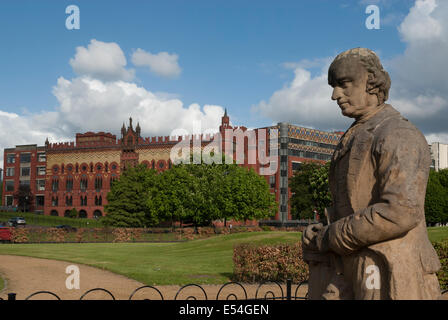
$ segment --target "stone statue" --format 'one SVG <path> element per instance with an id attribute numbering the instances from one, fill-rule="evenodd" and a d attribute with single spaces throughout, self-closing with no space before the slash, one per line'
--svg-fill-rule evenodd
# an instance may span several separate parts
<path id="1" fill-rule="evenodd" d="M 304 258 L 310 265 L 309 299 L 438 299 L 441 295 L 436 273 L 440 267 L 439 259 L 428 238 L 424 210 L 425 195 L 430 166 L 430 155 L 427 141 L 419 130 L 390 105 L 385 104 L 390 86 L 390 79 L 373 50 L 356 48 L 340 53 L 331 64 L 328 74 L 328 83 L 333 87 L 332 100 L 336 100 L 344 115 L 355 120 L 343 136 L 332 157 L 329 178 L 330 189 L 334 205 L 326 210 L 327 224 L 314 224 L 307 227 L 302 236 Z"/>

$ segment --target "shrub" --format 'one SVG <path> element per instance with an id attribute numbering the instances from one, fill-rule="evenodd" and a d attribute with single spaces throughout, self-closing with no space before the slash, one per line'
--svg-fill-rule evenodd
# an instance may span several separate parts
<path id="1" fill-rule="evenodd" d="M 274 281 L 283 282 L 290 278 L 295 283 L 299 283 L 308 279 L 308 265 L 302 260 L 302 247 L 300 242 L 293 244 L 284 244 L 273 246 L 258 246 L 247 244 L 241 244 L 234 247 L 234 253 L 233 257 L 234 267 L 234 277 L 236 281 L 252 283 L 266 281 Z"/>
<path id="2" fill-rule="evenodd" d="M 48 241 L 53 242 L 65 242 L 66 240 L 66 236 L 67 232 L 65 230 L 56 228 L 49 228 L 48 230 L 47 228 L 48 240 Z"/>
<path id="3" fill-rule="evenodd" d="M 440 285 L 442 291 L 448 289 L 448 240 L 444 240 L 446 241 L 433 243 L 434 247 L 436 250 L 440 260 L 441 264 L 442 265 L 440 270 L 438 271 L 437 275 Z"/>
<path id="4" fill-rule="evenodd" d="M 19 228 L 15 227 L 17 228 L 11 228 L 11 241 L 14 243 L 25 243 L 29 241 L 28 238 L 28 229 L 24 228 Z"/>

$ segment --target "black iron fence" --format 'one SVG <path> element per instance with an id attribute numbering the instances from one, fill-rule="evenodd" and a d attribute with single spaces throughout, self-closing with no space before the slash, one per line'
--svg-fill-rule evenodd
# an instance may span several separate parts
<path id="1" fill-rule="evenodd" d="M 307 300 L 307 280 L 298 284 L 293 293 L 291 280 L 287 280 L 284 284 L 277 282 L 267 282 L 259 284 L 255 290 L 255 294 L 251 297 L 248 293 L 247 287 L 241 283 L 235 282 L 229 282 L 221 286 L 215 296 L 209 296 L 206 291 L 201 285 L 195 284 L 188 284 L 181 287 L 174 296 L 174 300 L 208 300 L 212 299 L 219 300 Z M 154 286 L 149 285 L 145 285 L 134 290 L 130 295 L 128 300 L 136 300 L 139 292 L 146 291 L 146 297 L 139 295 L 140 300 L 166 300 L 161 290 Z M 52 298 L 58 300 L 62 300 L 56 293 L 49 291 L 38 291 L 29 295 L 25 300 L 37 299 L 36 300 Z M 95 288 L 87 291 L 80 296 L 79 300 L 84 300 L 89 298 L 88 296 L 95 292 L 102 292 L 111 300 L 117 300 L 112 292 L 104 288 Z M 12 301 L 16 300 L 17 293 L 8 293 L 7 300 Z M 194 294 L 187 293 L 188 289 L 194 289 Z M 234 289 L 229 290 L 232 286 Z M 4 300 L 1 296 L 0 300 Z"/>
<path id="2" fill-rule="evenodd" d="M 229 282 L 221 286 L 215 296 L 209 296 L 206 291 L 201 285 L 195 284 L 188 284 L 181 287 L 174 296 L 174 300 L 268 300 L 308 300 L 308 282 L 304 281 L 298 284 L 293 293 L 291 280 L 287 280 L 285 284 L 285 291 L 281 283 L 277 282 L 262 283 L 257 286 L 254 296 L 250 297 L 246 288 L 243 284 L 236 282 Z M 135 289 L 128 298 L 128 300 L 137 300 L 137 294 L 145 289 L 147 297 L 140 296 L 139 300 L 165 300 L 163 293 L 156 286 L 146 285 Z M 62 300 L 56 293 L 49 291 L 38 291 L 29 295 L 25 300 L 38 300 L 51 298 L 57 300 Z M 87 300 L 92 293 L 99 292 L 105 293 L 108 300 L 117 300 L 113 293 L 104 288 L 95 288 L 86 291 L 80 296 L 79 300 Z M 16 300 L 17 293 L 7 293 L 7 300 L 12 301 Z M 189 289 L 195 289 L 195 294 L 183 294 Z M 229 291 L 225 290 L 235 285 L 239 290 Z M 448 295 L 448 289 L 443 291 L 441 295 Z M 152 296 L 147 293 L 152 291 Z M 0 296 L 0 300 L 4 300 Z"/>

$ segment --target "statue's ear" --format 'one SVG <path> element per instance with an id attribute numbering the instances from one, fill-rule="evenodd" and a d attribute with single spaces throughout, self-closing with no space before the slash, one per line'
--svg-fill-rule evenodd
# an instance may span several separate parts
<path id="1" fill-rule="evenodd" d="M 370 94 L 374 94 L 378 96 L 379 91 L 379 87 L 376 85 L 375 84 L 376 81 L 375 74 L 371 72 L 369 72 L 366 86 L 366 91 Z"/>

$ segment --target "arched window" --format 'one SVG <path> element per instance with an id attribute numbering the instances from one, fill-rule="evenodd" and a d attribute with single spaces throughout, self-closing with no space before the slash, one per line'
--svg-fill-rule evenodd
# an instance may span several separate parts
<path id="1" fill-rule="evenodd" d="M 86 175 L 82 175 L 81 179 L 80 180 L 80 187 L 81 191 L 85 192 L 88 186 L 88 180 Z"/>
<path id="2" fill-rule="evenodd" d="M 99 210 L 95 210 L 93 214 L 94 218 L 97 218 L 102 217 L 102 212 Z"/>
<path id="3" fill-rule="evenodd" d="M 70 176 L 68 176 L 66 182 L 66 191 L 71 192 L 73 188 L 73 178 Z"/>
<path id="4" fill-rule="evenodd" d="M 56 210 L 52 210 L 50 213 L 51 216 L 59 216 L 58 211 Z"/>
<path id="5" fill-rule="evenodd" d="M 102 178 L 101 174 L 98 174 L 96 178 L 95 179 L 95 188 L 98 193 L 102 188 Z"/>
<path id="6" fill-rule="evenodd" d="M 80 210 L 79 213 L 79 218 L 87 218 L 87 212 L 84 210 Z"/>
<path id="7" fill-rule="evenodd" d="M 52 182 L 52 191 L 54 192 L 58 191 L 59 181 L 60 180 L 56 177 L 53 177 Z"/>

